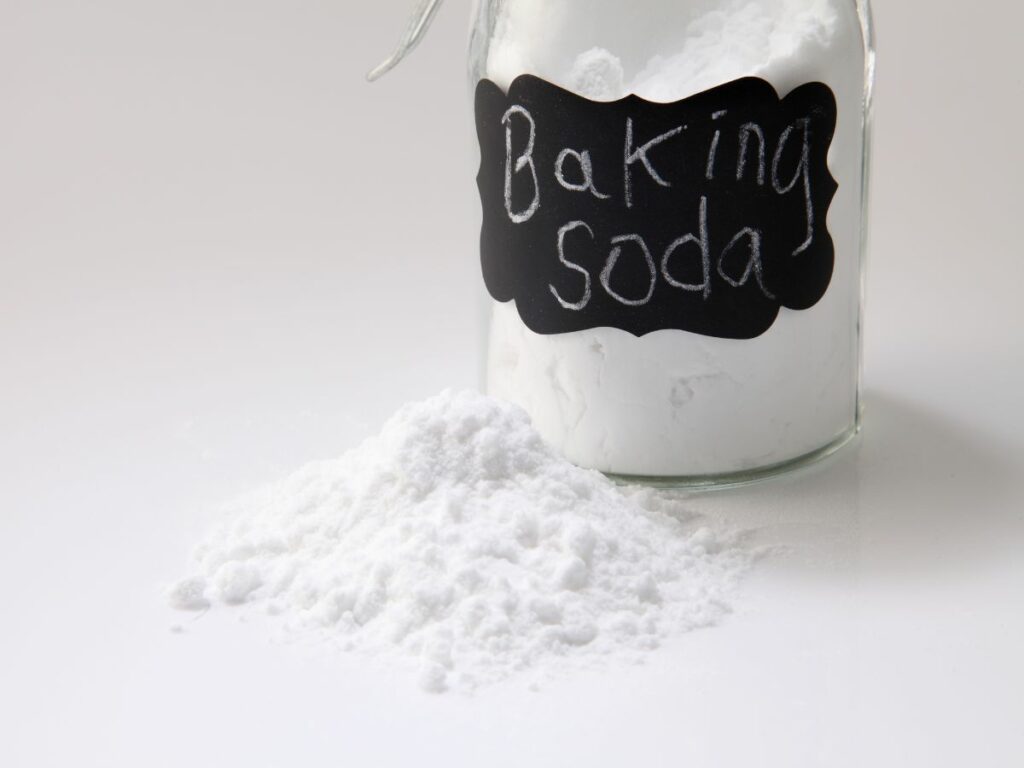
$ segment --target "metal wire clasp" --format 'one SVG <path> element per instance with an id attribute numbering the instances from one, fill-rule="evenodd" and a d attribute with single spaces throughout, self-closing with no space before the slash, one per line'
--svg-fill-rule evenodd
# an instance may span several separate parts
<path id="1" fill-rule="evenodd" d="M 367 74 L 367 80 L 372 82 L 378 79 L 396 66 L 421 42 L 442 4 L 443 0 L 422 0 L 413 15 L 408 27 L 391 56 L 376 67 Z"/>

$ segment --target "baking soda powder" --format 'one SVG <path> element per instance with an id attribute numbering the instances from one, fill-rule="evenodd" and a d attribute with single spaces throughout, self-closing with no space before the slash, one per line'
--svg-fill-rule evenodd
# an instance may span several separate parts
<path id="1" fill-rule="evenodd" d="M 729 610 L 732 588 L 748 556 L 699 526 L 676 500 L 649 490 L 624 490 L 595 472 L 574 467 L 544 443 L 520 408 L 478 394 L 449 392 L 403 408 L 390 419 L 379 434 L 337 460 L 308 465 L 280 483 L 231 505 L 224 523 L 197 549 L 192 574 L 170 589 L 171 605 L 191 611 L 247 607 L 280 616 L 300 636 L 328 636 L 342 649 L 408 665 L 427 691 L 468 690 L 516 675 L 543 677 L 582 667 L 638 661 L 667 638 L 718 622 Z"/>

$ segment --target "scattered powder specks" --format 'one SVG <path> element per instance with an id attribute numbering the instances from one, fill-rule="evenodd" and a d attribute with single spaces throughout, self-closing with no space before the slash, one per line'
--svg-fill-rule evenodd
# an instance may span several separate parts
<path id="1" fill-rule="evenodd" d="M 402 409 L 387 422 L 380 434 L 337 460 L 310 465 L 280 483 L 233 506 L 231 517 L 197 549 L 193 575 L 171 588 L 169 602 L 179 609 L 202 610 L 211 605 L 251 604 L 287 618 L 299 628 L 336 636 L 346 650 L 410 661 L 419 666 L 419 684 L 426 690 L 470 689 L 522 672 L 552 674 L 605 662 L 638 660 L 664 638 L 716 622 L 727 612 L 730 590 L 747 561 L 742 552 L 724 545 L 706 529 L 696 530 L 677 501 L 651 490 L 621 489 L 599 474 L 570 465 L 544 444 L 520 408 L 477 394 L 448 392 Z"/>
<path id="2" fill-rule="evenodd" d="M 181 610 L 203 610 L 210 607 L 210 602 L 205 598 L 206 583 L 204 579 L 198 578 L 189 578 L 179 582 L 168 591 L 168 599 L 172 607 Z"/>

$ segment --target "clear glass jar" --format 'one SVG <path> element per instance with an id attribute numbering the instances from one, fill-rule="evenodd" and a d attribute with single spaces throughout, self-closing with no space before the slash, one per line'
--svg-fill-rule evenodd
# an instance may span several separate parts
<path id="1" fill-rule="evenodd" d="M 868 0 L 480 0 L 472 28 L 468 70 L 473 88 L 486 79 L 506 93 L 520 75 L 532 75 L 593 101 L 613 102 L 631 94 L 658 104 L 680 101 L 750 76 L 766 80 L 782 98 L 807 83 L 824 83 L 835 96 L 835 129 L 827 153 L 827 169 L 838 185 L 833 199 L 818 210 L 833 244 L 834 263 L 828 287 L 812 306 L 782 307 L 768 330 L 737 339 L 667 327 L 640 334 L 615 327 L 592 327 L 564 332 L 535 332 L 513 300 L 489 300 L 486 391 L 525 407 L 543 437 L 575 463 L 610 474 L 685 485 L 732 484 L 793 468 L 837 450 L 859 431 L 861 335 L 866 200 L 873 60 Z M 510 132 L 530 127 L 507 112 L 509 176 L 513 184 L 530 186 L 528 171 L 549 175 L 565 168 L 528 167 L 535 159 Z M 570 187 L 607 197 L 611 182 L 587 174 L 577 151 Z M 600 256 L 586 278 L 571 260 L 577 285 L 599 292 Z M 530 301 L 561 300 L 568 282 L 530 296 Z M 597 243 L 613 264 L 628 259 L 621 238 L 618 247 Z M 652 285 L 663 278 L 656 272 L 663 242 L 650 247 Z M 622 206 L 603 209 L 601 224 L 614 228 Z M 559 261 L 562 241 L 549 237 L 546 258 Z M 746 138 L 722 132 L 720 145 L 752 139 L 748 128 Z M 534 118 L 536 125 L 560 118 L 556 108 Z M 752 275 L 749 264 L 746 275 L 733 271 L 731 285 Z M 648 187 L 657 178 L 636 165 Z M 480 137 L 502 126 L 481 126 L 478 107 Z M 782 158 L 786 135 L 776 137 Z M 767 136 L 770 175 L 772 136 Z M 594 234 L 579 226 L 574 236 Z M 514 246 L 504 258 L 519 259 Z M 661 272 L 669 279 L 666 254 Z M 669 163 L 665 153 L 653 165 Z M 785 191 L 788 177 L 776 184 Z"/>
<path id="2" fill-rule="evenodd" d="M 799 466 L 837 450 L 857 433 L 860 424 L 861 330 L 873 62 L 869 0 L 476 0 L 468 66 L 481 148 L 481 263 L 488 292 L 485 379 L 488 393 L 523 406 L 544 438 L 574 463 L 610 474 L 678 485 L 733 485 Z M 373 80 L 398 63 L 423 37 L 442 0 L 423 0 L 395 54 L 369 75 Z"/>

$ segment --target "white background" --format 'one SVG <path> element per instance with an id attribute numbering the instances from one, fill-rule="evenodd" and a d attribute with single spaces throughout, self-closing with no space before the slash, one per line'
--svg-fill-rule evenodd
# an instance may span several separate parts
<path id="1" fill-rule="evenodd" d="M 481 329 L 473 136 L 464 71 L 465 2 L 451 1 L 415 58 L 380 84 L 367 86 L 361 74 L 387 51 L 405 22 L 407 3 L 282 0 L 71 1 L 0 0 L 0 766 L 406 766 L 1018 766 L 1024 763 L 1024 490 L 1024 390 L 1021 103 L 1024 93 L 1019 37 L 1024 11 L 1009 2 L 948 3 L 877 0 L 880 57 L 866 356 L 867 422 L 860 444 L 809 472 L 744 490 L 693 497 L 690 504 L 710 521 L 750 529 L 756 541 L 791 544 L 791 555 L 764 561 L 744 587 L 735 614 L 723 626 L 679 639 L 639 667 L 575 677 L 531 694 L 513 682 L 470 697 L 422 695 L 404 670 L 376 670 L 344 657 L 271 642 L 272 629 L 216 611 L 195 621 L 166 609 L 160 587 L 184 572 L 187 554 L 223 501 L 303 463 L 351 448 L 403 401 L 477 382 Z"/>

